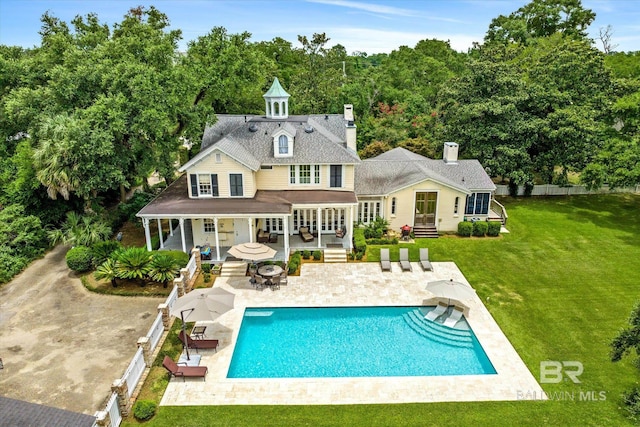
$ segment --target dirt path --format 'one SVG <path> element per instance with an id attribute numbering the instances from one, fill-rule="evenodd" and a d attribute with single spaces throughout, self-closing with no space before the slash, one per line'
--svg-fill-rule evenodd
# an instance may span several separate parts
<path id="1" fill-rule="evenodd" d="M 92 415 L 101 408 L 109 394 L 112 382 L 123 374 L 135 352 L 137 339 L 146 334 L 157 312 L 157 306 L 164 298 L 106 296 L 89 292 L 67 267 L 65 261 L 66 247 L 58 246 L 41 259 L 34 262 L 20 275 L 0 288 L 0 356 L 5 367 L 0 372 L 0 395 Z"/>

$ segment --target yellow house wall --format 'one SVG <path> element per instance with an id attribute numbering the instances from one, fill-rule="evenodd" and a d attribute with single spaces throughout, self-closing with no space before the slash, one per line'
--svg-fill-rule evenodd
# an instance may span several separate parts
<path id="1" fill-rule="evenodd" d="M 319 190 L 343 190 L 354 191 L 354 165 L 347 165 L 343 166 L 343 187 L 338 189 L 330 187 L 330 181 L 329 177 L 330 169 L 329 165 L 320 165 L 320 184 L 298 185 L 289 184 L 289 165 L 275 166 L 271 169 L 260 169 L 256 174 L 256 184 L 258 189 L 265 190 L 278 190 L 289 189 L 306 190 L 310 189 Z"/>
<path id="2" fill-rule="evenodd" d="M 256 182 L 255 173 L 250 169 L 228 156 L 215 150 L 211 155 L 196 164 L 187 170 L 187 174 L 197 174 L 201 173 L 210 174 L 217 174 L 218 178 L 219 193 L 219 197 L 230 197 L 229 174 L 236 173 L 241 173 L 243 176 L 243 197 L 250 198 L 254 196 L 256 191 Z M 216 162 L 216 152 L 221 154 L 221 162 Z M 189 184 L 189 191 L 191 194 L 191 188 Z"/>
<path id="3" fill-rule="evenodd" d="M 423 182 L 390 194 L 386 199 L 384 204 L 385 216 L 389 221 L 391 230 L 399 230 L 405 223 L 413 226 L 414 222 L 415 204 L 415 194 L 418 192 L 438 192 L 436 211 L 436 224 L 438 231 L 456 231 L 459 222 L 463 220 L 464 214 L 464 207 L 466 199 L 466 194 L 455 190 L 432 181 L 423 181 Z M 392 197 L 396 197 L 396 216 L 391 215 Z M 458 214 L 454 214 L 455 197 L 459 197 Z"/>
<path id="4" fill-rule="evenodd" d="M 193 241 L 195 245 L 203 245 L 207 242 L 210 246 L 215 247 L 215 233 L 205 233 L 204 230 L 203 219 L 193 219 L 191 220 L 193 236 Z M 234 244 L 233 219 L 218 219 L 218 232 L 221 246 L 231 246 Z"/>

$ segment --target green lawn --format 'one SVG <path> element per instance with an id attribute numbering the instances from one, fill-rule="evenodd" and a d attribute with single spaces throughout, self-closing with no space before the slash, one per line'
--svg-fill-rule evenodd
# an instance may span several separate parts
<path id="1" fill-rule="evenodd" d="M 487 306 L 534 376 L 538 378 L 540 361 L 579 361 L 585 366 L 580 385 L 567 380 L 557 384 L 542 384 L 546 393 L 565 400 L 391 405 L 174 407 L 161 407 L 148 426 L 219 426 L 274 425 L 304 426 L 355 425 L 381 426 L 466 425 L 631 425 L 620 408 L 620 394 L 638 380 L 638 372 L 629 359 L 615 364 L 608 361 L 609 343 L 626 322 L 631 310 L 639 295 L 637 289 L 640 282 L 640 197 L 629 195 L 605 195 L 538 199 L 506 199 L 505 204 L 509 214 L 508 228 L 511 233 L 498 238 L 467 238 L 446 237 L 432 240 L 420 240 L 411 247 L 412 259 L 417 259 L 418 246 L 428 246 L 432 261 L 455 261 Z M 579 400 L 580 392 L 604 392 L 607 400 L 591 401 Z M 367 259 L 376 261 L 379 247 L 368 247 Z"/>

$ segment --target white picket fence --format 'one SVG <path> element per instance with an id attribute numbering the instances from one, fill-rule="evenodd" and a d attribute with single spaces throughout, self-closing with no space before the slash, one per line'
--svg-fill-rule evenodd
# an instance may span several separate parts
<path id="1" fill-rule="evenodd" d="M 147 367 L 144 356 L 142 347 L 139 347 L 136 352 L 120 380 L 126 382 L 127 386 L 127 397 L 130 398 L 134 392 Z M 95 418 L 103 418 L 105 412 L 109 415 L 109 427 L 119 427 L 122 421 L 122 416 L 118 402 L 118 394 L 112 391 L 103 411 L 96 412 Z M 161 343 L 161 339 L 164 333 L 164 326 L 162 320 L 162 313 L 158 313 L 152 325 L 146 335 L 150 344 L 149 352 L 153 352 Z M 178 287 L 174 286 L 165 303 L 170 310 L 178 297 Z M 196 270 L 196 263 L 195 256 L 192 256 L 186 268 L 189 272 L 191 279 Z M 97 421 L 93 427 L 98 426 Z"/>
<path id="2" fill-rule="evenodd" d="M 547 184 L 542 185 L 534 185 L 530 196 L 560 196 L 573 195 L 594 194 L 617 193 L 640 193 L 640 185 L 634 187 L 610 189 L 608 185 L 606 185 L 596 190 L 589 190 L 584 186 L 577 185 L 575 186 L 563 186 Z M 496 196 L 510 196 L 508 185 L 497 185 L 495 193 Z M 524 196 L 524 187 L 520 186 L 518 189 L 518 196 Z"/>

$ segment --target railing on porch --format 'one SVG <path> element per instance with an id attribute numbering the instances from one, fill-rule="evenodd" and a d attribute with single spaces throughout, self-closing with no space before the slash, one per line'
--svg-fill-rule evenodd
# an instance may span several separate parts
<path id="1" fill-rule="evenodd" d="M 503 225 L 507 226 L 506 225 L 508 217 L 508 215 L 505 207 L 494 199 L 492 198 L 491 200 L 491 204 L 490 209 L 501 217 Z"/>
<path id="2" fill-rule="evenodd" d="M 187 264 L 186 268 L 188 271 L 189 275 L 188 279 L 191 280 L 196 271 L 197 265 L 195 256 L 192 255 L 188 263 Z"/>

